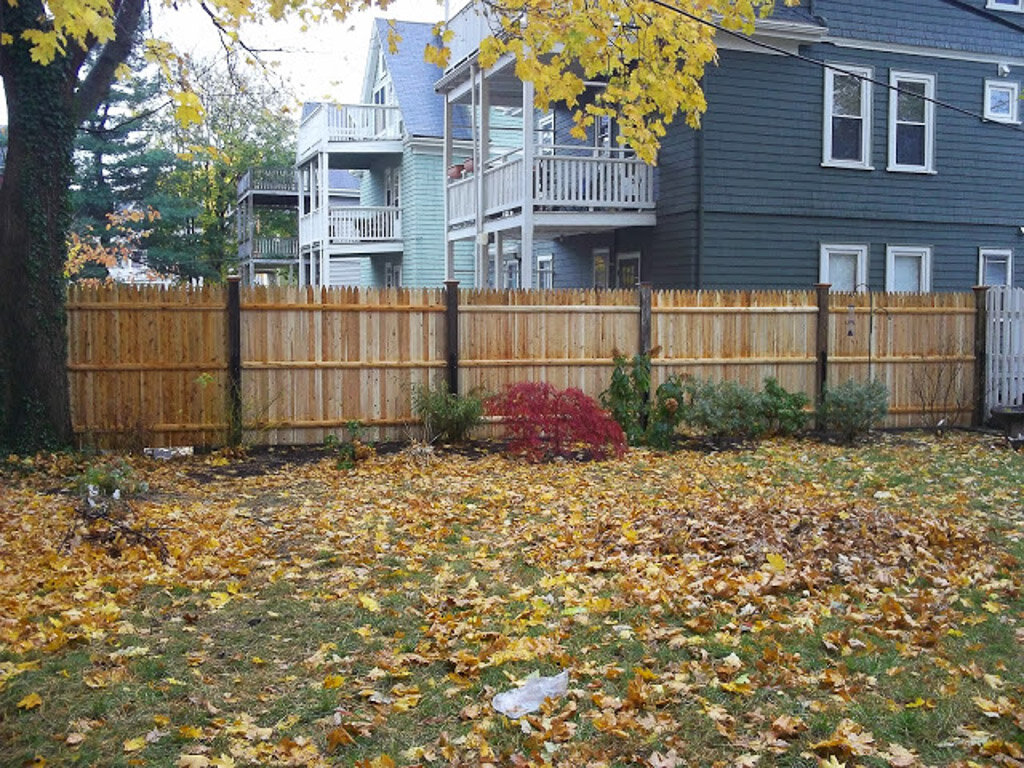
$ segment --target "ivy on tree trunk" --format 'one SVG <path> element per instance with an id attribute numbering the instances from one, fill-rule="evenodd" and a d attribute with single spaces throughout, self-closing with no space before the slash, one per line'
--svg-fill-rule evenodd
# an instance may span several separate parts
<path id="1" fill-rule="evenodd" d="M 21 31 L 37 28 L 46 11 L 41 0 L 23 0 L 15 5 L 0 3 L 0 32 L 11 35 L 12 43 L 0 47 L 0 74 L 3 78 L 8 110 L 9 128 L 6 167 L 0 192 L 0 446 L 23 451 L 70 444 L 72 436 L 67 368 L 66 282 L 63 276 L 69 228 L 73 146 L 78 124 L 97 107 L 109 89 L 116 67 L 129 54 L 141 14 L 143 0 L 129 0 L 116 4 L 117 37 L 97 49 L 84 76 L 79 77 L 90 51 L 72 46 L 46 66 L 33 61 Z"/>

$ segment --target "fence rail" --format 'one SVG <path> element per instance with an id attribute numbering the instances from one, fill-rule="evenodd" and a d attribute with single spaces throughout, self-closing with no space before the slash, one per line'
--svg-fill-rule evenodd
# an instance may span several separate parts
<path id="1" fill-rule="evenodd" d="M 577 387 L 596 397 L 607 387 L 614 355 L 653 349 L 653 386 L 673 373 L 718 380 L 731 379 L 755 388 L 771 375 L 789 390 L 815 394 L 827 370 L 827 382 L 878 377 L 888 385 L 891 403 L 890 426 L 935 424 L 940 418 L 967 423 L 976 402 L 975 297 L 970 294 L 876 295 L 817 292 L 628 291 L 529 291 L 259 287 L 161 289 L 112 286 L 73 288 L 69 297 L 70 375 L 74 426 L 81 439 L 104 447 L 120 445 L 224 444 L 231 430 L 233 401 L 240 407 L 244 440 L 255 443 L 318 443 L 353 420 L 368 426 L 379 440 L 405 437 L 413 424 L 410 394 L 415 385 L 456 380 L 459 391 L 497 391 L 506 384 L 530 379 Z M 237 398 L 233 392 L 230 317 L 237 317 Z M 238 315 L 228 316 L 231 292 L 238 291 Z"/>

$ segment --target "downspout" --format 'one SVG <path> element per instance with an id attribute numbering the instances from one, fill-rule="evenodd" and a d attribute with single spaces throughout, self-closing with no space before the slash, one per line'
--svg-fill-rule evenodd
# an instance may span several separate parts
<path id="1" fill-rule="evenodd" d="M 697 131 L 696 142 L 697 190 L 696 223 L 696 245 L 692 270 L 693 289 L 703 289 L 704 276 L 703 271 L 703 256 L 705 237 L 705 151 L 704 125 Z M 705 76 L 703 86 L 706 101 L 708 92 L 707 79 Z"/>

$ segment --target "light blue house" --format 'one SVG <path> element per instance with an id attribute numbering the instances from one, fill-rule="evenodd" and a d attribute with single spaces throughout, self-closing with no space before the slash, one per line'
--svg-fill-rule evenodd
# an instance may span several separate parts
<path id="1" fill-rule="evenodd" d="M 446 264 L 444 224 L 444 98 L 433 89 L 442 72 L 424 60 L 426 45 L 435 43 L 432 25 L 379 19 L 374 25 L 359 105 L 306 104 L 299 130 L 297 157 L 299 218 L 298 271 L 300 284 L 335 285 L 353 281 L 372 286 L 440 286 L 450 273 L 457 277 L 467 269 L 470 256 L 463 248 L 452 263 Z M 331 203 L 329 184 L 330 172 L 344 169 L 359 177 L 360 198 L 357 206 L 341 206 Z M 395 51 L 389 43 L 391 33 L 401 39 Z M 352 276 L 351 264 L 359 263 L 358 278 Z M 461 146 L 461 137 L 453 132 L 453 146 Z"/>
<path id="2" fill-rule="evenodd" d="M 519 112 L 520 146 L 509 154 L 494 151 L 486 120 L 477 121 L 473 150 L 487 166 L 478 180 L 452 179 L 448 186 L 448 238 L 476 244 L 478 282 L 501 240 L 516 240 L 524 266 L 519 275 L 523 285 L 628 287 L 640 281 L 680 288 L 805 288 L 820 281 L 842 290 L 962 291 L 977 283 L 1021 285 L 1024 269 L 1018 253 L 1024 246 L 1024 136 L 1020 116 L 1021 85 L 1024 80 L 1024 0 L 805 0 L 799 8 L 780 5 L 749 40 L 719 35 L 719 63 L 703 79 L 709 107 L 699 132 L 675 121 L 664 138 L 656 169 L 646 166 L 616 143 L 614 121 L 599 121 L 583 143 L 568 138 L 569 113 L 559 108 L 544 116 L 532 110 L 530 86 L 518 82 L 508 60 L 484 72 L 476 66 L 476 46 L 489 29 L 472 5 L 453 18 L 453 62 L 439 82 L 452 115 L 466 103 Z"/>

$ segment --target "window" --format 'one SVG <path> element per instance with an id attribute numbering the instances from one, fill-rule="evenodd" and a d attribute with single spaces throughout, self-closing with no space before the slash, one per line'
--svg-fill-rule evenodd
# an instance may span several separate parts
<path id="1" fill-rule="evenodd" d="M 1018 117 L 1019 83 L 1010 81 L 985 80 L 984 117 L 990 120 L 1007 123 L 1017 123 Z"/>
<path id="2" fill-rule="evenodd" d="M 401 169 L 393 166 L 385 169 L 384 178 L 384 204 L 388 207 L 400 207 Z"/>
<path id="3" fill-rule="evenodd" d="M 823 164 L 829 166 L 870 170 L 871 82 L 862 78 L 869 78 L 873 75 L 870 69 L 841 66 L 842 71 L 826 67 L 825 74 L 824 141 Z"/>
<path id="4" fill-rule="evenodd" d="M 990 9 L 1012 11 L 1020 12 L 1024 11 L 1024 0 L 988 0 L 986 7 Z"/>
<path id="5" fill-rule="evenodd" d="M 548 253 L 538 255 L 537 260 L 537 287 L 543 289 L 553 289 L 553 254 Z"/>
<path id="6" fill-rule="evenodd" d="M 536 126 L 536 141 L 538 154 L 543 155 L 551 155 L 554 153 L 555 135 L 555 115 L 553 111 L 548 111 L 538 115 Z"/>
<path id="7" fill-rule="evenodd" d="M 640 282 L 640 252 L 620 253 L 617 258 L 617 287 L 627 289 L 634 288 L 638 286 Z"/>
<path id="8" fill-rule="evenodd" d="M 593 288 L 609 288 L 609 270 L 610 250 L 606 247 L 592 250 L 593 264 Z"/>
<path id="9" fill-rule="evenodd" d="M 385 266 L 385 287 L 390 288 L 397 288 L 402 286 L 402 267 L 401 263 L 389 262 Z"/>
<path id="10" fill-rule="evenodd" d="M 981 248 L 979 252 L 979 271 L 978 284 L 990 286 L 1008 286 L 1012 284 L 1012 253 L 1011 249 Z"/>
<path id="11" fill-rule="evenodd" d="M 928 292 L 931 288 L 931 248 L 924 247 L 889 246 L 886 252 L 886 291 L 893 292 Z"/>
<path id="12" fill-rule="evenodd" d="M 822 283 L 830 283 L 832 292 L 858 292 L 866 289 L 866 281 L 868 250 L 868 245 L 821 244 L 819 276 Z"/>
<path id="13" fill-rule="evenodd" d="M 935 93 L 935 77 L 928 75 L 913 74 L 892 71 L 890 77 L 889 123 L 889 171 L 934 172 L 935 105 L 933 101 Z"/>

